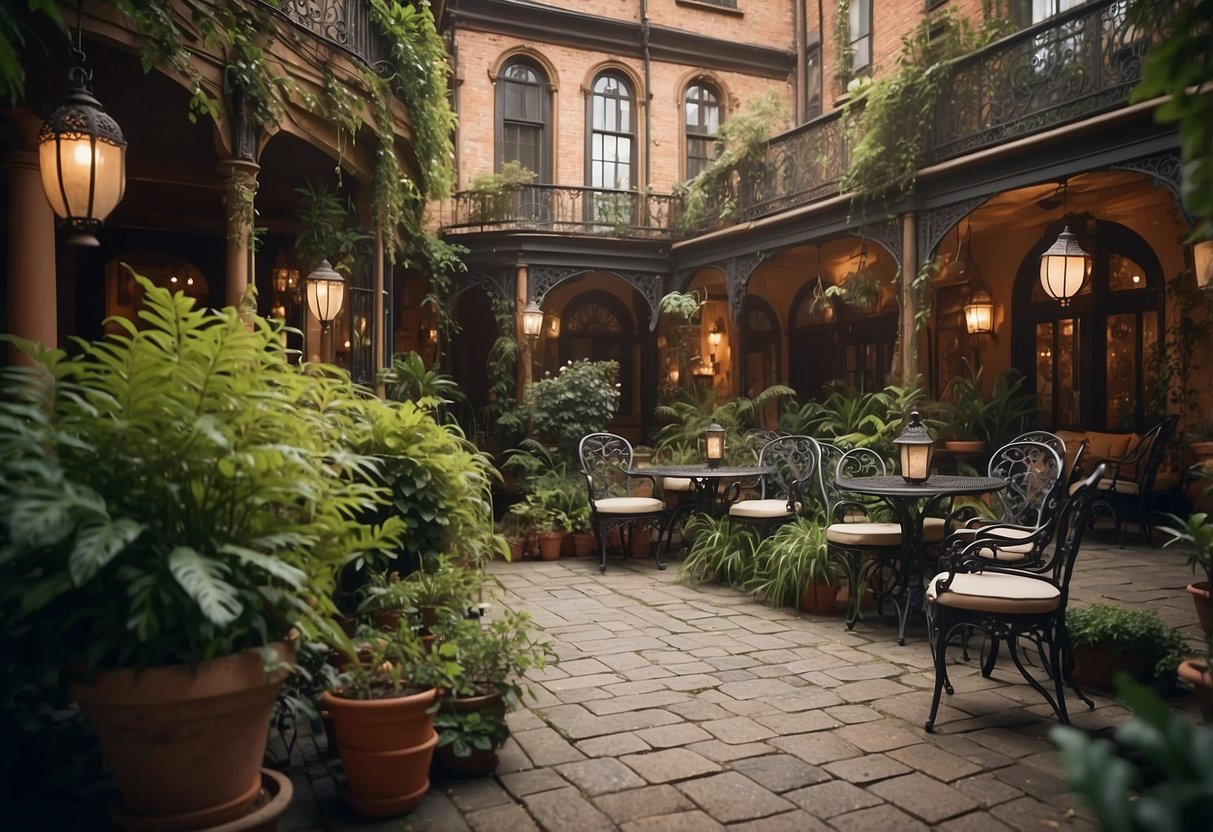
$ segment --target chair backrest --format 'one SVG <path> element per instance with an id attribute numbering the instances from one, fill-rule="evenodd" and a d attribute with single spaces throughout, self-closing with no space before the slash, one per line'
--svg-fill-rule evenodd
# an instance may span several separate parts
<path id="1" fill-rule="evenodd" d="M 879 498 L 860 496 L 841 490 L 837 482 L 838 478 L 852 478 L 887 475 L 886 462 L 880 454 L 869 448 L 857 448 L 843 452 L 831 446 L 834 453 L 829 455 L 833 458 L 836 453 L 836 460 L 828 475 L 823 473 L 823 493 L 826 503 L 827 516 L 835 520 L 836 507 L 843 503 L 854 506 L 854 512 L 847 511 L 848 515 L 865 513 L 865 507 L 871 507 L 880 503 Z"/>
<path id="2" fill-rule="evenodd" d="M 1081 478 L 1083 461 L 1090 444 L 1089 438 L 1084 438 L 1077 446 L 1071 458 L 1066 458 L 1063 476 L 1067 484 L 1067 488 Z"/>
<path id="3" fill-rule="evenodd" d="M 1156 477 L 1176 428 L 1178 416 L 1169 415 L 1143 435 L 1138 444 L 1128 454 L 1137 457 L 1137 466 L 1134 479 L 1138 485 L 1140 494 L 1146 495 L 1152 492 Z"/>
<path id="4" fill-rule="evenodd" d="M 1065 441 L 1058 435 L 1049 431 L 1043 430 L 1033 430 L 1024 433 L 1015 438 L 1012 442 L 1039 442 L 1047 445 L 1055 451 L 1064 459 L 1067 450 Z"/>
<path id="5" fill-rule="evenodd" d="M 1071 494 L 1062 509 L 1057 526 L 1056 540 L 1052 560 L 1044 567 L 1052 572 L 1053 579 L 1061 589 L 1061 608 L 1064 612 L 1068 596 L 1068 587 L 1076 558 L 1084 535 L 1092 520 L 1092 510 L 1097 494 L 1096 486 L 1106 469 L 1106 464 L 1100 464 Z"/>
<path id="6" fill-rule="evenodd" d="M 816 441 L 810 437 L 801 435 L 792 435 L 773 438 L 763 446 L 759 454 L 759 465 L 772 465 L 775 471 L 762 477 L 762 498 L 799 498 L 814 484 L 820 456 L 820 452 Z"/>
<path id="7" fill-rule="evenodd" d="M 582 472 L 587 479 L 591 501 L 613 496 L 630 496 L 630 485 L 627 470 L 632 467 L 633 457 L 632 447 L 626 438 L 610 433 L 600 432 L 584 435 L 579 444 L 579 456 Z"/>
<path id="8" fill-rule="evenodd" d="M 831 443 L 818 440 L 819 460 L 816 493 L 811 496 L 820 501 L 822 511 L 828 514 L 837 500 L 837 491 L 835 480 L 838 463 L 844 453 L 843 449 Z"/>
<path id="9" fill-rule="evenodd" d="M 1031 526 L 1044 525 L 1060 506 L 1064 497 L 1063 458 L 1055 449 L 1040 442 L 1015 440 L 994 452 L 988 466 L 988 476 L 1006 481 L 1008 486 L 996 493 L 1003 510 L 1000 522 Z"/>
<path id="10" fill-rule="evenodd" d="M 762 450 L 766 444 L 780 436 L 778 432 L 771 430 L 755 428 L 748 430 L 743 434 L 742 439 L 743 446 L 751 450 L 755 460 L 759 460 Z"/>

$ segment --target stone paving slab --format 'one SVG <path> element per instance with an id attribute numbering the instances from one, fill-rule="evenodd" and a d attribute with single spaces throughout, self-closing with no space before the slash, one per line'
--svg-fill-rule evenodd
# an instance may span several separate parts
<path id="1" fill-rule="evenodd" d="M 847 632 L 841 619 L 767 608 L 731 587 L 680 585 L 675 562 L 663 573 L 649 560 L 610 560 L 607 574 L 599 577 L 595 559 L 493 564 L 505 590 L 498 606 L 532 613 L 561 659 L 527 676 L 534 695 L 509 720 L 513 735 L 500 753 L 495 776 L 461 781 L 436 779 L 419 809 L 403 821 L 365 823 L 352 817 L 338 798 L 339 763 L 323 757 L 324 741 L 298 743 L 291 770 L 297 793 L 282 832 L 373 832 L 378 828 L 419 832 L 613 830 L 628 832 L 830 832 L 936 829 L 952 832 L 1094 828 L 1089 812 L 1064 790 L 1059 762 L 1047 735 L 1057 720 L 1004 656 L 989 680 L 979 674 L 980 644 L 975 641 L 967 664 L 957 648 L 947 654 L 956 694 L 942 699 L 935 735 L 922 730 L 931 695 L 932 663 L 922 621 L 913 620 L 905 646 L 896 645 L 894 625 L 874 614 Z M 1183 588 L 1191 577 L 1180 552 L 1116 547 L 1097 531 L 1083 545 L 1071 591 L 1075 606 L 1115 597 L 1155 609 L 1173 626 L 1194 629 L 1194 615 Z M 1127 717 L 1125 708 L 1099 697 L 1094 712 L 1070 705 L 1075 726 L 1105 733 Z"/>

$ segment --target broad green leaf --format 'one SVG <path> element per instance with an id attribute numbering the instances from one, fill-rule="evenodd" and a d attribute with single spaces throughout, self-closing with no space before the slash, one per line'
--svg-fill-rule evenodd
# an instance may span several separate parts
<path id="1" fill-rule="evenodd" d="M 181 546 L 176 548 L 169 554 L 168 563 L 170 571 L 179 584 L 198 605 L 204 616 L 213 624 L 222 627 L 231 623 L 241 614 L 242 608 L 234 588 L 221 577 L 226 571 L 222 563 L 206 557 L 190 547 Z"/>

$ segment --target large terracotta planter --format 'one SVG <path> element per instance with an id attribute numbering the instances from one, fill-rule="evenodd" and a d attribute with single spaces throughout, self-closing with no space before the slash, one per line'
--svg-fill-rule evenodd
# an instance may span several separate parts
<path id="1" fill-rule="evenodd" d="M 571 535 L 574 547 L 574 553 L 576 557 L 591 557 L 595 553 L 597 546 L 597 541 L 594 533 L 576 533 Z"/>
<path id="2" fill-rule="evenodd" d="M 436 699 L 437 691 L 430 689 L 417 694 L 381 699 L 358 700 L 327 693 L 322 697 L 322 706 L 329 714 L 334 726 L 338 751 L 347 777 L 344 798 L 358 814 L 377 817 L 396 815 L 411 811 L 419 804 L 429 787 L 428 773 L 438 738 L 433 728 L 433 716 L 428 711 Z"/>
<path id="3" fill-rule="evenodd" d="M 209 826 L 202 832 L 277 832 L 279 819 L 289 807 L 293 798 L 293 784 L 288 776 L 272 769 L 261 768 L 261 789 L 243 817 L 215 826 Z M 118 826 L 122 828 L 136 830 L 145 828 L 137 816 L 123 816 L 120 810 L 111 809 L 111 815 Z"/>
<path id="4" fill-rule="evenodd" d="M 815 615 L 834 615 L 834 605 L 839 589 L 826 582 L 812 582 L 807 585 L 800 600 L 800 611 Z"/>
<path id="5" fill-rule="evenodd" d="M 93 683 L 73 686 L 73 695 L 96 730 L 99 744 L 112 769 L 121 800 L 113 808 L 114 821 L 123 829 L 191 830 L 223 824 L 243 817 L 262 788 L 261 766 L 273 703 L 290 670 L 284 667 L 266 674 L 261 652 L 250 650 L 196 666 L 182 665 L 102 672 Z M 284 660 L 293 660 L 293 651 L 283 643 L 273 645 Z"/>
<path id="6" fill-rule="evenodd" d="M 538 547 L 540 558 L 545 561 L 558 560 L 560 556 L 563 543 L 566 533 L 562 531 L 557 532 L 541 532 L 538 536 Z"/>
<path id="7" fill-rule="evenodd" d="M 1193 685 L 1195 694 L 1202 716 L 1203 722 L 1207 725 L 1213 725 L 1213 676 L 1205 662 L 1198 660 L 1189 660 L 1180 664 L 1177 671 L 1179 678 Z"/>
<path id="8" fill-rule="evenodd" d="M 942 445 L 948 452 L 965 454 L 968 453 L 977 453 L 985 450 L 987 443 L 983 440 L 945 440 Z"/>
<path id="9" fill-rule="evenodd" d="M 1188 585 L 1186 589 L 1193 597 L 1193 601 L 1200 626 L 1203 632 L 1208 633 L 1213 632 L 1213 600 L 1211 600 L 1210 586 L 1208 581 L 1200 581 Z"/>
<path id="10" fill-rule="evenodd" d="M 435 756 L 435 762 L 448 772 L 462 776 L 485 776 L 497 768 L 498 760 L 495 748 L 489 749 L 474 749 L 470 755 L 463 757 L 456 756 L 451 746 L 438 746 Z M 444 698 L 440 706 L 440 710 L 462 714 L 478 711 L 490 712 L 499 719 L 505 719 L 505 704 L 498 692 L 479 696 L 452 699 Z"/>
<path id="11" fill-rule="evenodd" d="M 1107 642 L 1093 645 L 1073 648 L 1073 678 L 1082 687 L 1099 690 L 1113 690 L 1116 673 L 1123 672 L 1139 682 L 1145 679 L 1148 670 L 1144 654 L 1138 649 Z"/>

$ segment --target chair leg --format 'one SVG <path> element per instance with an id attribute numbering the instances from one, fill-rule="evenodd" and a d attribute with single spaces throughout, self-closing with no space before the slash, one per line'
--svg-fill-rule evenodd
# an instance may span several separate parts
<path id="1" fill-rule="evenodd" d="M 845 624 L 848 631 L 852 630 L 857 620 L 862 619 L 862 595 L 864 591 L 862 576 L 860 572 L 862 568 L 862 553 L 846 550 L 841 551 L 847 573 L 848 601 L 848 610 Z"/>
<path id="2" fill-rule="evenodd" d="M 999 640 L 997 636 L 991 633 L 989 636 L 989 650 L 982 664 L 981 671 L 983 677 L 989 678 L 995 666 L 999 652 Z"/>
<path id="3" fill-rule="evenodd" d="M 662 557 L 662 545 L 661 534 L 664 523 L 658 523 L 655 528 L 650 520 L 649 527 L 654 529 L 656 533 L 656 539 L 653 550 L 653 556 L 659 571 L 664 571 L 666 568 L 666 563 Z"/>
<path id="4" fill-rule="evenodd" d="M 605 574 L 606 568 L 606 559 L 607 555 L 606 548 L 606 541 L 608 536 L 605 530 L 597 526 L 595 530 L 597 539 L 599 552 L 599 566 L 600 574 Z"/>
<path id="5" fill-rule="evenodd" d="M 1018 670 L 1031 687 L 1041 694 L 1050 705 L 1063 724 L 1068 724 L 1068 718 L 1065 713 L 1064 700 L 1060 700 L 1060 706 L 1054 698 L 1027 669 L 1020 658 L 1017 645 L 1017 637 L 1013 635 L 1006 640 L 1008 652 Z M 1051 652 L 1055 650 L 1055 646 L 1051 644 Z"/>
<path id="6" fill-rule="evenodd" d="M 1064 621 L 1057 639 L 1062 645 L 1059 654 L 1060 665 L 1058 671 L 1080 700 L 1086 704 L 1088 710 L 1094 709 L 1094 703 L 1083 691 L 1073 677 L 1073 653 L 1068 634 L 1064 627 Z"/>
<path id="7" fill-rule="evenodd" d="M 932 622 L 935 626 L 935 632 L 927 634 L 935 636 L 934 660 L 935 668 L 935 681 L 930 709 L 924 728 L 926 732 L 933 733 L 934 723 L 937 715 L 941 694 L 947 681 L 946 666 L 947 630 L 937 618 Z"/>

